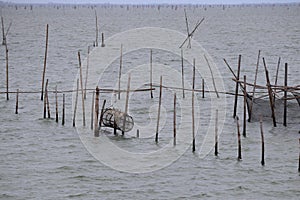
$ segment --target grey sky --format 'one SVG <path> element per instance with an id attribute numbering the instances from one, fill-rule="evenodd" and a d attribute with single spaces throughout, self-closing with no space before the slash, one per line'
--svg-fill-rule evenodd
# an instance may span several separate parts
<path id="1" fill-rule="evenodd" d="M 148 4 L 159 3 L 180 4 L 190 4 L 188 3 L 197 4 L 232 4 L 253 3 L 287 3 L 296 2 L 300 3 L 300 0 L 62 0 L 64 1 L 58 0 L 1 0 L 5 2 L 20 3 L 72 3 L 76 4 L 87 3 L 92 3 L 94 4 L 99 3 L 126 4 Z"/>

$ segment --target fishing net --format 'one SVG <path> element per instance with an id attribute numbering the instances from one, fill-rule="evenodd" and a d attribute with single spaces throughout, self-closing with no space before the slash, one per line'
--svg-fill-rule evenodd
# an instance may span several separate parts
<path id="1" fill-rule="evenodd" d="M 117 109 L 113 108 L 108 108 L 103 111 L 102 122 L 104 126 L 118 129 L 119 130 L 126 132 L 131 131 L 134 125 L 134 123 L 133 118 L 127 114 L 124 113 Z"/>

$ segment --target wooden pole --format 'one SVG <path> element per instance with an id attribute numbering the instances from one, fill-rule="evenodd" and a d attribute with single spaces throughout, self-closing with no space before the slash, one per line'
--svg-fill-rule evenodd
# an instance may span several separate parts
<path id="1" fill-rule="evenodd" d="M 193 75 L 192 90 L 192 152 L 195 152 L 195 121 L 194 116 L 195 118 L 194 109 L 194 97 L 195 81 L 195 59 L 193 59 Z"/>
<path id="2" fill-rule="evenodd" d="M 18 114 L 18 99 L 19 93 L 19 89 L 17 89 L 16 98 L 16 105 L 15 114 Z"/>
<path id="3" fill-rule="evenodd" d="M 73 117 L 73 127 L 75 127 L 76 121 L 76 116 L 77 106 L 78 100 L 79 86 L 79 79 L 77 79 L 76 95 L 75 100 L 74 110 Z"/>
<path id="4" fill-rule="evenodd" d="M 299 153 L 299 158 L 298 171 L 300 174 L 300 150 Z M 299 139 L 299 145 L 300 143 L 300 137 Z"/>
<path id="5" fill-rule="evenodd" d="M 176 143 L 176 92 L 174 95 L 174 108 L 173 123 L 173 138 L 174 136 L 173 144 L 175 147 Z"/>
<path id="6" fill-rule="evenodd" d="M 62 125 L 66 124 L 65 123 L 65 94 L 63 94 L 63 103 L 62 116 Z"/>
<path id="7" fill-rule="evenodd" d="M 237 130 L 238 135 L 237 133 L 238 137 L 238 160 L 241 160 L 242 159 L 241 148 L 241 142 L 240 131 L 239 118 L 240 117 L 236 116 Z"/>
<path id="8" fill-rule="evenodd" d="M 216 114 L 215 129 L 215 156 L 218 156 L 218 109 L 216 109 Z"/>
<path id="9" fill-rule="evenodd" d="M 89 45 L 88 47 L 87 62 L 86 74 L 85 81 L 85 86 L 84 95 L 84 99 L 86 99 L 86 95 L 87 85 L 88 76 L 89 62 L 90 47 Z"/>
<path id="10" fill-rule="evenodd" d="M 136 137 L 139 138 L 139 129 L 137 129 L 137 132 Z"/>
<path id="11" fill-rule="evenodd" d="M 104 38 L 104 33 L 102 32 L 101 34 L 102 38 L 101 36 L 102 40 L 101 47 L 105 47 Z"/>
<path id="12" fill-rule="evenodd" d="M 248 120 L 250 123 L 252 116 L 253 102 L 254 102 L 255 94 L 256 85 L 258 72 L 258 71 L 260 56 L 260 52 L 261 52 L 259 49 L 257 60 L 255 75 L 254 85 L 253 86 L 252 98 L 250 104 L 249 114 L 249 118 Z"/>
<path id="13" fill-rule="evenodd" d="M 80 81 L 82 98 L 82 102 L 83 118 L 83 126 L 85 126 L 85 113 L 84 98 L 84 91 L 83 84 L 82 71 L 82 67 L 81 62 L 80 53 L 78 50 L 79 69 L 80 67 Z"/>
<path id="14" fill-rule="evenodd" d="M 203 78 L 202 79 L 202 98 L 205 98 L 205 82 Z"/>
<path id="15" fill-rule="evenodd" d="M 265 164 L 264 153 L 264 137 L 263 130 L 263 126 L 262 115 L 260 118 L 260 124 L 261 138 L 262 152 L 261 163 L 264 167 Z"/>
<path id="16" fill-rule="evenodd" d="M 238 81 L 237 83 L 236 81 L 235 96 L 234 103 L 234 107 L 233 118 L 234 118 L 236 117 L 237 109 L 238 93 L 239 86 Z M 241 55 L 239 55 L 238 62 L 237 78 L 237 81 L 239 80 L 240 74 L 241 59 Z"/>
<path id="17" fill-rule="evenodd" d="M 101 113 L 99 123 L 100 128 L 101 128 L 103 119 L 103 114 L 106 102 L 106 99 L 104 99 L 101 110 Z"/>
<path id="18" fill-rule="evenodd" d="M 46 81 L 46 89 L 45 87 L 46 92 L 45 90 L 46 96 L 45 95 L 47 107 L 48 118 L 51 118 L 50 111 L 49 97 L 48 88 L 48 78 Z"/>
<path id="19" fill-rule="evenodd" d="M 95 26 L 96 24 L 95 28 L 96 26 L 95 34 L 96 32 L 95 37 L 96 37 L 95 40 L 95 46 L 98 47 L 98 30 L 99 32 L 98 25 L 98 19 L 96 9 L 95 12 L 95 24 L 96 22 Z"/>
<path id="20" fill-rule="evenodd" d="M 6 39 L 5 38 L 5 42 L 4 46 L 5 45 L 6 61 L 6 99 L 9 100 L 9 73 L 8 62 L 9 56 L 8 52 L 8 48 Z"/>
<path id="21" fill-rule="evenodd" d="M 277 84 L 278 76 L 279 72 L 280 62 L 281 58 L 279 57 L 277 65 L 276 73 L 274 86 L 275 85 L 276 87 Z M 274 91 L 273 99 L 274 103 L 275 106 L 275 98 L 276 92 L 276 88 L 275 87 Z"/>
<path id="22" fill-rule="evenodd" d="M 212 79 L 213 86 L 216 94 L 217 98 L 219 98 L 219 96 L 215 83 L 213 72 L 210 65 L 208 60 L 206 56 L 205 55 L 204 53 L 204 57 L 207 63 L 210 70 L 211 75 Z"/>
<path id="23" fill-rule="evenodd" d="M 49 26 L 47 23 L 46 28 L 46 43 L 45 52 L 44 61 L 44 65 L 42 79 L 42 89 L 41 96 L 41 100 L 43 100 L 44 86 L 45 75 L 46 69 L 47 58 L 48 46 L 48 32 Z"/>
<path id="24" fill-rule="evenodd" d="M 43 114 L 44 120 L 46 118 L 47 110 L 47 89 L 46 89 L 44 94 L 43 101 L 44 102 L 43 106 L 44 110 Z M 47 87 L 48 84 L 48 80 L 47 78 L 46 85 Z"/>
<path id="25" fill-rule="evenodd" d="M 285 126 L 287 126 L 287 86 L 288 70 L 288 65 L 289 64 L 285 63 L 285 72 L 284 85 L 285 89 L 284 87 L 284 109 L 283 124 Z"/>
<path id="26" fill-rule="evenodd" d="M 93 130 L 93 125 L 94 111 L 94 106 L 95 108 L 94 104 L 94 100 L 95 96 L 94 98 L 95 92 L 96 91 L 93 91 L 92 95 L 92 99 L 91 114 L 91 130 Z"/>
<path id="27" fill-rule="evenodd" d="M 123 126 L 122 135 L 124 135 L 125 126 L 126 122 L 126 118 L 128 111 L 129 98 L 130 84 L 131 75 L 129 74 L 128 78 L 127 89 L 126 94 L 125 109 L 124 116 L 125 114 L 123 122 Z"/>
<path id="28" fill-rule="evenodd" d="M 118 98 L 120 101 L 120 90 L 121 85 L 120 81 L 121 83 L 121 78 L 122 64 L 122 45 L 121 43 L 120 52 L 120 65 L 119 70 L 118 85 Z"/>
<path id="29" fill-rule="evenodd" d="M 184 66 L 183 53 L 183 49 L 181 49 L 181 65 L 182 71 L 181 69 L 182 75 L 182 86 L 183 98 L 185 98 L 184 82 Z"/>
<path id="30" fill-rule="evenodd" d="M 57 85 L 55 88 L 55 94 L 56 108 L 56 122 L 58 122 L 58 102 L 57 89 Z"/>
<path id="31" fill-rule="evenodd" d="M 97 85 L 96 90 L 95 106 L 95 112 L 94 127 L 94 137 L 99 137 L 98 121 L 99 117 L 99 89 Z"/>
<path id="32" fill-rule="evenodd" d="M 158 143 L 158 132 L 159 128 L 160 114 L 161 107 L 162 91 L 162 76 L 160 76 L 160 85 L 159 100 L 158 115 L 157 119 L 156 134 L 155 138 L 155 142 Z"/>
<path id="33" fill-rule="evenodd" d="M 152 66 L 152 49 L 150 49 L 150 92 L 151 100 L 153 98 L 152 83 L 152 69 L 153 71 Z"/>
<path id="34" fill-rule="evenodd" d="M 246 111 L 247 101 L 247 97 L 246 93 L 247 95 L 246 88 L 246 75 L 244 75 L 244 96 L 243 111 L 243 136 L 246 137 L 246 120 L 247 122 L 246 118 L 246 114 L 247 110 Z"/>
<path id="35" fill-rule="evenodd" d="M 2 16 L 1 16 L 2 30 L 3 37 L 2 38 L 2 45 L 6 45 L 6 38 L 5 33 L 4 20 Z"/>
<path id="36" fill-rule="evenodd" d="M 274 107 L 273 100 L 272 91 L 269 78 L 269 74 L 266 66 L 265 60 L 263 57 L 263 61 L 265 69 L 266 78 L 268 90 L 269 99 L 270 103 L 271 113 L 272 111 L 273 126 L 276 127 L 276 121 Z"/>

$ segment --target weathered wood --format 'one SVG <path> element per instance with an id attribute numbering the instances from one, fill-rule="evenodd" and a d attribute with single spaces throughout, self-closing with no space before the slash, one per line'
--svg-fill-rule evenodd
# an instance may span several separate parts
<path id="1" fill-rule="evenodd" d="M 204 57 L 207 63 L 211 74 L 213 86 L 216 94 L 217 98 L 219 98 L 219 96 L 216 86 L 214 78 L 213 72 L 211 68 L 210 64 L 206 56 L 205 55 L 204 53 Z"/>
<path id="2" fill-rule="evenodd" d="M 82 104 L 82 110 L 83 114 L 82 112 L 83 116 L 82 116 L 83 118 L 83 126 L 85 126 L 85 110 L 84 95 L 83 81 L 82 74 L 82 67 L 81 62 L 80 53 L 78 50 L 78 57 L 80 72 L 80 84 L 81 88 Z"/>
<path id="3" fill-rule="evenodd" d="M 272 112 L 273 126 L 276 127 L 276 121 L 274 107 L 273 101 L 272 90 L 270 84 L 269 75 L 266 65 L 265 60 L 263 57 L 263 61 L 265 69 L 266 78 L 268 90 L 269 99 L 271 111 Z"/>
<path id="4" fill-rule="evenodd" d="M 95 116 L 94 123 L 94 137 L 99 137 L 98 121 L 99 117 L 99 89 L 97 85 L 96 90 L 95 105 L 95 114 L 94 118 Z"/>
<path id="5" fill-rule="evenodd" d="M 48 80 L 47 78 L 46 85 L 46 89 L 45 87 L 46 93 L 45 91 L 46 95 L 45 95 L 47 107 L 48 118 L 51 118 L 50 109 L 49 99 L 48 86 Z"/>
<path id="6" fill-rule="evenodd" d="M 192 152 L 195 152 L 195 148 L 196 150 L 195 145 L 195 121 L 194 117 L 195 119 L 194 106 L 194 97 L 195 81 L 195 59 L 193 59 L 193 75 L 192 90 Z"/>
<path id="7" fill-rule="evenodd" d="M 84 98 L 85 100 L 86 98 L 87 84 L 88 77 L 89 63 L 89 59 L 90 55 L 89 57 L 90 51 L 90 46 L 88 46 L 87 62 L 86 72 L 85 81 Z"/>
<path id="8" fill-rule="evenodd" d="M 238 95 L 237 95 L 238 93 L 239 85 L 240 84 L 236 83 L 235 93 L 234 104 L 234 110 L 233 115 L 234 119 L 236 117 L 237 109 Z M 239 80 L 240 74 L 241 59 L 241 55 L 239 55 L 238 63 L 237 78 L 236 76 L 237 80 Z"/>
<path id="9" fill-rule="evenodd" d="M 101 113 L 99 123 L 100 128 L 101 128 L 103 119 L 103 115 L 106 102 L 106 99 L 104 99 L 101 110 Z"/>
<path id="10" fill-rule="evenodd" d="M 150 92 L 151 100 L 153 98 L 152 83 L 153 79 L 152 81 L 152 69 L 153 71 L 152 66 L 152 49 L 150 49 Z"/>
<path id="11" fill-rule="evenodd" d="M 6 39 L 5 40 L 5 45 L 4 43 L 5 47 L 6 63 L 6 99 L 9 100 L 9 54 L 8 47 Z"/>
<path id="12" fill-rule="evenodd" d="M 123 55 L 122 49 L 122 45 L 121 43 L 120 52 L 120 63 L 119 70 L 118 85 L 118 98 L 120 101 L 120 94 L 121 80 L 122 66 L 122 53 Z"/>
<path id="13" fill-rule="evenodd" d="M 57 85 L 55 88 L 55 94 L 56 108 L 56 122 L 58 122 L 58 102 L 57 89 Z"/>
<path id="14" fill-rule="evenodd" d="M 247 95 L 245 94 L 247 94 L 246 90 L 247 92 L 246 87 L 246 75 L 244 75 L 244 96 L 243 101 L 244 99 L 243 104 L 243 136 L 246 137 L 246 122 L 247 124 L 246 116 L 247 108 L 246 110 L 247 102 Z"/>
<path id="15" fill-rule="evenodd" d="M 3 34 L 2 39 L 2 45 L 6 45 L 6 38 L 5 33 L 4 20 L 2 16 L 1 16 L 2 30 L 2 36 Z"/>
<path id="16" fill-rule="evenodd" d="M 274 86 L 275 85 L 277 85 L 279 70 L 281 58 L 279 57 L 277 65 L 276 73 Z M 275 97 L 276 93 L 276 88 L 274 88 L 274 93 L 273 98 L 274 104 L 275 106 L 275 101 L 276 101 Z"/>
<path id="17" fill-rule="evenodd" d="M 238 160 L 241 160 L 242 159 L 241 148 L 241 140 L 240 131 L 239 118 L 240 117 L 236 116 L 237 129 L 238 143 Z"/>
<path id="18" fill-rule="evenodd" d="M 125 107 L 124 117 L 123 124 L 123 130 L 125 130 L 126 118 L 125 116 L 128 114 L 128 108 L 129 100 L 130 84 L 131 76 L 129 73 L 128 77 L 127 90 L 126 94 Z M 124 131 L 122 131 L 122 135 L 124 135 Z"/>
<path id="19" fill-rule="evenodd" d="M 285 73 L 284 84 L 285 88 L 284 93 L 284 108 L 283 121 L 283 125 L 286 126 L 287 126 L 287 99 L 286 101 L 287 95 L 287 91 L 286 86 L 287 88 L 288 71 L 288 65 L 289 64 L 285 63 Z"/>
<path id="20" fill-rule="evenodd" d="M 101 36 L 102 40 L 101 45 L 101 47 L 105 47 L 104 38 L 104 33 L 102 31 Z"/>
<path id="21" fill-rule="evenodd" d="M 18 107 L 19 99 L 18 101 L 19 97 L 18 99 L 19 95 L 19 89 L 17 89 L 16 98 L 16 103 L 15 114 L 18 114 Z"/>
<path id="22" fill-rule="evenodd" d="M 95 11 L 95 24 L 96 22 L 95 27 L 95 34 L 96 32 L 95 37 L 95 46 L 98 47 L 98 34 L 99 30 L 98 25 L 98 18 L 96 10 Z"/>
<path id="23" fill-rule="evenodd" d="M 249 113 L 249 117 L 248 121 L 250 122 L 252 117 L 253 101 L 254 103 L 255 93 L 256 86 L 258 71 L 260 56 L 260 52 L 261 52 L 259 49 L 258 54 L 257 61 L 256 65 L 255 76 L 253 87 L 252 96 L 250 104 Z"/>
<path id="24" fill-rule="evenodd" d="M 44 61 L 44 65 L 42 79 L 42 87 L 41 96 L 41 100 L 43 100 L 44 90 L 44 84 L 46 69 L 47 60 L 48 44 L 48 34 L 49 26 L 47 23 L 46 28 L 46 43 L 45 50 Z"/>
<path id="25" fill-rule="evenodd" d="M 203 78 L 202 79 L 202 98 L 205 98 L 205 82 Z"/>
<path id="26" fill-rule="evenodd" d="M 137 129 L 136 137 L 139 138 L 139 129 Z"/>
<path id="27" fill-rule="evenodd" d="M 76 95 L 75 100 L 74 110 L 73 117 L 73 127 L 75 127 L 76 123 L 76 115 L 78 100 L 79 86 L 79 79 L 77 79 Z"/>
<path id="28" fill-rule="evenodd" d="M 45 91 L 43 99 L 43 112 L 44 110 L 43 114 L 44 120 L 46 118 L 47 112 L 47 89 L 46 90 L 45 88 Z M 48 78 L 46 82 L 46 89 L 47 88 L 48 83 Z"/>
<path id="29" fill-rule="evenodd" d="M 176 93 L 174 93 L 174 105 L 173 120 L 173 144 L 175 147 L 176 143 Z"/>
<path id="30" fill-rule="evenodd" d="M 185 98 L 185 94 L 184 83 L 184 66 L 183 53 L 183 49 L 181 49 L 181 68 L 182 82 L 182 90 L 183 98 Z"/>
<path id="31" fill-rule="evenodd" d="M 160 113 L 161 107 L 162 91 L 162 76 L 160 76 L 160 85 L 159 100 L 159 104 L 158 111 L 157 122 L 156 131 L 155 142 L 158 143 L 158 133 L 159 129 Z"/>
<path id="32" fill-rule="evenodd" d="M 216 109 L 216 113 L 215 124 L 215 156 L 218 156 L 218 109 Z"/>
<path id="33" fill-rule="evenodd" d="M 93 91 L 92 96 L 91 112 L 91 130 L 93 130 L 93 123 L 94 119 L 93 121 L 94 115 L 94 101 L 95 91 Z"/>
<path id="34" fill-rule="evenodd" d="M 63 94 L 63 101 L 62 114 L 62 125 L 66 124 L 65 123 L 65 94 Z"/>
<path id="35" fill-rule="evenodd" d="M 265 163 L 264 154 L 265 150 L 264 145 L 264 139 L 263 128 L 263 124 L 262 117 L 260 117 L 260 124 L 261 138 L 262 152 L 261 159 L 261 163 L 264 167 Z"/>

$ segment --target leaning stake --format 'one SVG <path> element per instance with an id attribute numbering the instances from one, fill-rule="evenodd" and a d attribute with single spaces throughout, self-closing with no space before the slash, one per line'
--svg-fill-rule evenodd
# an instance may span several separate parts
<path id="1" fill-rule="evenodd" d="M 83 118 L 83 126 L 85 126 L 85 113 L 84 98 L 84 91 L 83 84 L 82 71 L 82 67 L 81 62 L 80 53 L 78 50 L 79 69 L 80 67 L 80 81 L 82 98 L 82 102 Z"/>
<path id="2" fill-rule="evenodd" d="M 285 63 L 285 72 L 284 87 L 284 109 L 283 124 L 285 126 L 287 126 L 287 81 L 288 69 L 288 65 L 289 64 Z"/>
<path id="3" fill-rule="evenodd" d="M 96 90 L 95 105 L 95 114 L 94 118 L 95 116 L 94 123 L 94 135 L 95 137 L 99 137 L 98 121 L 99 117 L 99 89 L 97 85 Z"/>
<path id="4" fill-rule="evenodd" d="M 195 152 L 195 127 L 194 112 L 194 96 L 195 80 L 195 59 L 193 59 L 193 75 L 192 90 L 192 151 Z"/>
<path id="5" fill-rule="evenodd" d="M 19 93 L 19 89 L 17 89 L 16 98 L 16 105 L 15 114 L 18 114 L 18 99 Z"/>
<path id="6" fill-rule="evenodd" d="M 173 135 L 174 139 L 173 144 L 175 147 L 176 143 L 176 92 L 174 95 L 174 108 L 173 123 Z"/>
<path id="7" fill-rule="evenodd" d="M 161 106 L 162 90 L 162 76 L 160 76 L 160 86 L 159 101 L 158 114 L 157 121 L 156 132 L 155 141 L 157 144 L 158 140 L 158 134 L 159 126 L 160 114 Z"/>
<path id="8" fill-rule="evenodd" d="M 236 116 L 237 129 L 238 141 L 238 160 L 241 160 L 242 159 L 241 150 L 241 140 L 240 131 L 239 118 L 240 117 Z"/>
<path id="9" fill-rule="evenodd" d="M 75 100 L 74 110 L 73 119 L 73 127 L 75 127 L 76 117 L 77 104 L 78 100 L 79 86 L 79 79 L 77 79 L 76 95 Z"/>
<path id="10" fill-rule="evenodd" d="M 218 109 L 216 109 L 216 114 L 215 129 L 215 156 L 218 156 Z"/>
<path id="11" fill-rule="evenodd" d="M 264 167 L 265 164 L 264 155 L 264 139 L 263 128 L 262 115 L 260 118 L 260 124 L 261 138 L 262 150 L 262 154 L 261 163 Z"/>
<path id="12" fill-rule="evenodd" d="M 243 112 L 243 136 L 246 137 L 246 112 L 247 98 L 246 93 L 247 95 L 246 88 L 246 77 L 244 74 L 244 97 Z"/>
<path id="13" fill-rule="evenodd" d="M 41 100 L 43 100 L 44 86 L 45 75 L 46 69 L 47 58 L 48 44 L 48 32 L 49 26 L 47 23 L 46 28 L 46 43 L 45 52 L 44 61 L 44 65 L 42 79 L 42 89 L 41 96 Z"/>
<path id="14" fill-rule="evenodd" d="M 235 91 L 235 96 L 234 105 L 234 109 L 233 118 L 234 118 L 236 117 L 237 109 L 238 93 L 239 85 L 238 80 L 239 82 L 240 73 L 241 59 L 241 55 L 239 55 L 238 64 L 237 76 L 236 80 L 237 79 Z"/>

